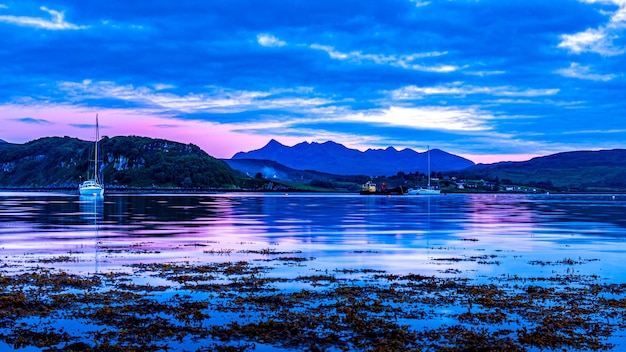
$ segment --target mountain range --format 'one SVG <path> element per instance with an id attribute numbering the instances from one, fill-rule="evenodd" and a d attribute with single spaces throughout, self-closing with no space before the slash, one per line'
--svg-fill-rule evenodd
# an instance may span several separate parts
<path id="1" fill-rule="evenodd" d="M 224 161 L 235 169 L 251 175 L 259 172 L 262 176 L 294 181 L 320 180 L 336 183 L 340 181 L 365 182 L 366 178 L 346 177 L 356 175 L 375 177 L 381 182 L 382 177 L 386 177 L 386 182 L 410 186 L 414 175 L 406 173 L 426 173 L 428 168 L 428 152 L 419 153 L 409 149 L 399 151 L 392 147 L 376 150 L 370 149 L 364 152 L 348 148 L 335 142 L 315 143 L 301 143 L 289 148 L 273 140 L 261 149 L 248 152 L 241 152 Z M 490 164 L 476 164 L 469 160 L 437 149 L 431 149 L 431 171 L 463 179 L 496 181 L 506 185 L 523 185 L 556 191 L 593 192 L 612 192 L 618 190 L 626 190 L 626 150 L 622 149 L 591 151 L 574 151 L 533 158 L 527 161 L 515 162 L 502 162 Z M 342 179 L 331 176 L 345 175 Z"/>
<path id="2" fill-rule="evenodd" d="M 412 187 L 424 183 L 428 157 L 427 152 L 419 153 L 406 149 L 400 151 L 390 148 L 361 152 L 333 142 L 317 143 L 302 143 L 289 148 L 273 140 L 260 150 L 239 153 L 230 159 L 217 160 L 195 145 L 136 136 L 120 137 L 101 139 L 103 162 L 102 173 L 108 187 L 176 187 L 184 189 L 217 188 L 221 189 L 274 190 L 284 189 L 353 192 L 358 192 L 360 185 L 369 179 L 395 186 Z M 488 181 L 492 184 L 529 186 L 552 191 L 593 192 L 626 191 L 626 150 L 574 151 L 534 158 L 523 162 L 506 162 L 476 165 L 471 161 L 433 148 L 431 152 L 431 170 L 444 176 L 438 185 L 453 191 L 457 179 Z M 0 141 L 0 188 L 75 188 L 89 166 L 89 149 L 94 143 L 67 137 L 47 137 L 22 144 L 17 144 Z"/>
<path id="3" fill-rule="evenodd" d="M 313 143 L 303 142 L 290 147 L 284 145 L 272 139 L 267 145 L 260 149 L 247 152 L 240 152 L 232 156 L 232 160 L 250 159 L 261 160 L 272 160 L 290 168 L 301 170 L 311 170 L 338 175 L 353 175 L 388 176 L 395 175 L 399 172 L 415 172 L 428 173 L 428 152 L 419 153 L 411 149 L 397 150 L 391 146 L 385 149 L 369 149 L 363 152 L 356 149 L 351 149 L 335 142 Z M 430 170 L 437 172 L 445 172 L 459 170 L 475 165 L 475 163 L 462 157 L 437 149 L 431 149 L 430 154 Z"/>

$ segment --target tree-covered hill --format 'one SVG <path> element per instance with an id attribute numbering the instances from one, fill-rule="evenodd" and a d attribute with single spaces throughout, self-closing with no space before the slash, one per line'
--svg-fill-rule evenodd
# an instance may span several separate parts
<path id="1" fill-rule="evenodd" d="M 569 191 L 582 191 L 586 192 L 599 191 L 613 191 L 626 189 L 626 150 L 620 149 L 613 150 L 587 151 L 578 151 L 561 153 L 535 158 L 522 162 L 504 162 L 492 164 L 480 164 L 460 171 L 465 177 L 480 178 L 487 180 L 498 180 L 504 183 L 522 184 L 550 189 Z"/>
<path id="2" fill-rule="evenodd" d="M 100 143 L 102 153 L 101 170 L 106 187 L 171 187 L 194 188 L 227 188 L 236 187 L 248 181 L 223 162 L 212 157 L 198 147 L 192 144 L 185 144 L 159 139 L 131 136 L 104 137 Z M 93 155 L 93 143 L 69 137 L 46 137 L 23 144 L 0 143 L 0 187 L 76 187 L 82 178 L 86 177 Z"/>

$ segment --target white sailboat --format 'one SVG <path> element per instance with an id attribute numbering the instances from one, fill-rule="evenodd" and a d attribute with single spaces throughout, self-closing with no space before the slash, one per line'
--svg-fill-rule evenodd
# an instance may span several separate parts
<path id="1" fill-rule="evenodd" d="M 93 163 L 94 167 L 92 171 L 94 176 L 90 179 L 91 174 L 88 175 L 88 179 L 83 182 L 79 185 L 79 195 L 102 196 L 104 193 L 104 186 L 101 180 L 99 166 L 100 166 L 99 159 L 99 136 L 98 115 L 96 115 L 96 135 L 94 145 L 94 158 Z"/>
<path id="2" fill-rule="evenodd" d="M 417 189 L 410 188 L 407 190 L 407 194 L 414 195 L 437 195 L 441 194 L 439 189 L 435 189 L 431 184 L 431 178 L 430 173 L 431 175 L 430 166 L 430 150 L 428 145 L 427 157 L 428 155 L 428 181 L 427 188 L 415 188 Z"/>

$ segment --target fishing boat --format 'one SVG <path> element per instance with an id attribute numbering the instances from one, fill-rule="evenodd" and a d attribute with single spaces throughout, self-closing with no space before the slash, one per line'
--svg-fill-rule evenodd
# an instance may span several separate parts
<path id="1" fill-rule="evenodd" d="M 407 190 L 407 194 L 412 195 L 436 195 L 440 194 L 440 190 L 436 189 L 432 186 L 431 185 L 430 157 L 430 150 L 428 146 L 427 157 L 428 155 L 428 183 L 426 188 L 420 187 L 422 188 L 410 188 Z"/>
<path id="2" fill-rule="evenodd" d="M 404 191 L 402 187 L 388 188 L 386 183 L 382 183 L 381 187 L 379 190 L 376 184 L 371 181 L 367 181 L 366 183 L 361 186 L 360 194 L 363 195 L 403 195 Z"/>
<path id="3" fill-rule="evenodd" d="M 94 144 L 94 149 L 93 170 L 88 170 L 88 178 L 83 182 L 79 186 L 79 194 L 83 196 L 85 195 L 94 196 L 103 196 L 104 192 L 104 186 L 101 179 L 99 165 L 100 167 L 99 150 L 99 134 L 98 115 L 96 115 L 96 134 Z"/>
<path id="4" fill-rule="evenodd" d="M 371 181 L 367 181 L 366 183 L 361 186 L 361 189 L 360 194 L 363 195 L 373 195 L 377 193 L 377 189 L 376 184 Z"/>

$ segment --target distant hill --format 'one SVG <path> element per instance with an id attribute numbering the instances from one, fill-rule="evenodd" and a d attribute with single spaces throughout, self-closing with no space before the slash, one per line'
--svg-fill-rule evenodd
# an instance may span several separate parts
<path id="1" fill-rule="evenodd" d="M 316 188 L 337 191 L 358 192 L 362 183 L 364 183 L 368 178 L 361 175 L 349 176 L 336 175 L 312 170 L 299 170 L 290 168 L 271 160 L 247 159 L 221 159 L 232 168 L 245 174 L 250 177 L 256 178 L 261 177 L 268 180 L 276 181 L 292 185 L 293 187 L 302 189 L 306 185 L 308 189 Z"/>
<path id="2" fill-rule="evenodd" d="M 309 143 L 305 142 L 289 147 L 272 139 L 267 145 L 260 149 L 247 152 L 239 152 L 232 157 L 233 160 L 242 159 L 272 160 L 293 169 L 304 170 L 311 170 L 338 175 L 368 175 L 372 176 L 387 175 L 395 175 L 399 172 L 418 172 L 426 173 L 428 169 L 428 156 L 426 152 L 420 153 L 410 149 L 404 149 L 399 151 L 392 147 L 384 149 L 369 149 L 364 152 L 354 149 L 350 149 L 340 144 L 330 141 L 322 143 Z M 437 149 L 431 149 L 431 171 L 442 172 L 464 169 L 475 164 L 472 161 Z"/>
<path id="3" fill-rule="evenodd" d="M 290 168 L 272 160 L 246 159 L 220 159 L 224 162 L 230 166 L 230 167 L 243 173 L 250 177 L 256 177 L 259 173 L 263 178 L 270 179 L 281 179 L 309 181 L 315 179 L 337 177 L 335 175 L 309 170 L 298 170 Z"/>
<path id="4" fill-rule="evenodd" d="M 626 189 L 626 150 L 621 149 L 613 150 L 589 151 L 577 151 L 560 153 L 547 156 L 534 158 L 523 162 L 503 162 L 492 164 L 481 164 L 473 166 L 461 171 L 463 175 L 491 180 L 498 179 L 503 182 L 508 181 L 518 184 L 531 184 L 564 190 L 579 191 L 604 191 L 620 189 Z"/>
<path id="5" fill-rule="evenodd" d="M 148 187 L 157 186 L 190 188 L 235 187 L 238 182 L 238 173 L 223 162 L 212 157 L 198 147 L 165 140 L 142 137 L 104 137 L 100 143 L 103 153 L 103 166 L 102 170 L 105 186 L 119 186 Z M 82 177 L 86 177 L 92 151 L 93 143 L 69 137 L 46 137 L 23 144 L 0 143 L 0 187 L 77 187 Z"/>

